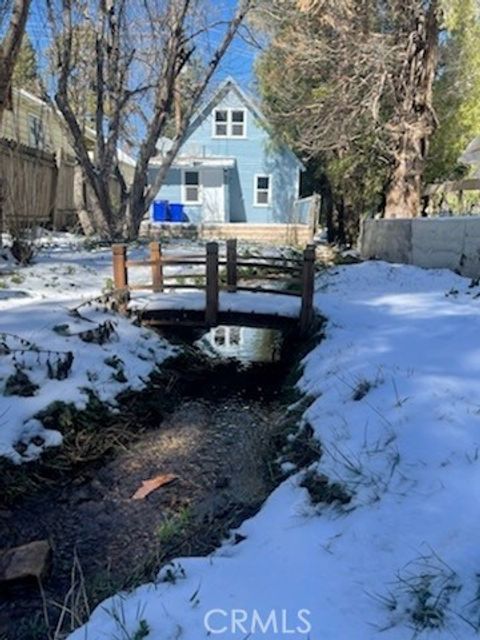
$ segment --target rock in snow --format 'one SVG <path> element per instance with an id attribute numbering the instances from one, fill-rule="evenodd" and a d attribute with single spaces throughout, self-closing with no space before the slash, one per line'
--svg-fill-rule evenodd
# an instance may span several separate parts
<path id="1" fill-rule="evenodd" d="M 34 541 L 27 544 L 0 552 L 0 586 L 8 585 L 20 582 L 29 582 L 33 580 L 39 580 L 44 577 L 48 569 L 51 550 L 49 542 L 45 540 Z"/>

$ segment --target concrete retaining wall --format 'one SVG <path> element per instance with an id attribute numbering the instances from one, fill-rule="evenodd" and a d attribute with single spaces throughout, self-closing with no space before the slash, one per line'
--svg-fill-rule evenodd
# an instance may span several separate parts
<path id="1" fill-rule="evenodd" d="M 226 224 L 206 225 L 200 226 L 200 238 L 207 240 L 225 240 L 231 238 L 236 238 L 241 241 L 264 244 L 283 245 L 293 245 L 303 247 L 312 241 L 313 234 L 313 230 L 310 225 L 302 224 L 266 224 L 224 223 Z"/>
<path id="2" fill-rule="evenodd" d="M 277 245 L 283 246 L 288 245 L 303 247 L 313 241 L 313 225 L 301 224 L 264 224 L 230 223 L 194 226 L 190 224 L 172 223 L 148 223 L 142 225 L 141 234 L 145 237 L 151 237 L 160 239 L 165 238 L 199 239 L 206 240 L 225 240 L 231 238 L 236 238 L 240 241 L 253 243 Z"/>
<path id="3" fill-rule="evenodd" d="M 480 217 L 452 217 L 450 218 L 431 218 L 380 220 L 366 220 L 363 224 L 361 239 L 361 255 L 366 259 L 372 258 L 430 268 L 448 268 L 465 276 L 475 278 L 480 277 Z"/>

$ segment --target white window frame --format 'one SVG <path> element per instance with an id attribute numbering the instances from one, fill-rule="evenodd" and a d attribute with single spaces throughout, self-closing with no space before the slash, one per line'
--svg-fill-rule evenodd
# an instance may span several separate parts
<path id="1" fill-rule="evenodd" d="M 218 107 L 213 110 L 212 115 L 212 137 L 216 139 L 247 139 L 247 109 L 241 107 L 235 108 L 225 107 L 227 108 Z M 235 112 L 243 112 L 243 135 L 233 135 L 233 126 L 232 113 Z M 226 111 L 227 117 L 226 125 L 227 133 L 224 135 L 217 134 L 216 125 L 217 125 L 216 116 L 216 112 Z"/>
<path id="2" fill-rule="evenodd" d="M 229 128 L 230 126 L 229 132 L 231 139 L 245 139 L 247 136 L 247 109 L 241 108 L 233 108 L 229 109 Z M 234 124 L 240 124 L 233 122 L 233 112 L 239 112 L 243 113 L 243 135 L 233 135 L 233 128 Z"/>
<path id="3" fill-rule="evenodd" d="M 256 207 L 267 208 L 271 206 L 272 196 L 272 178 L 271 174 L 254 174 L 254 206 Z M 267 190 L 263 189 L 258 189 L 258 178 L 268 178 L 268 203 L 258 203 L 258 195 L 259 191 L 264 192 Z"/>
<path id="4" fill-rule="evenodd" d="M 213 123 L 212 124 L 212 137 L 219 139 L 224 139 L 229 137 L 229 126 L 230 116 L 228 108 L 220 108 L 220 107 L 213 110 L 212 119 Z M 225 123 L 226 129 L 226 135 L 217 134 L 217 123 L 216 116 L 217 112 L 226 112 L 227 115 L 227 119 Z M 222 122 L 218 124 L 223 124 Z"/>
<path id="5" fill-rule="evenodd" d="M 202 204 L 201 176 L 201 170 L 193 168 L 191 169 L 182 169 L 182 203 L 186 205 L 196 206 Z M 198 173 L 198 199 L 195 201 L 191 200 L 187 200 L 187 187 L 191 187 L 195 185 L 186 185 L 186 173 Z"/>

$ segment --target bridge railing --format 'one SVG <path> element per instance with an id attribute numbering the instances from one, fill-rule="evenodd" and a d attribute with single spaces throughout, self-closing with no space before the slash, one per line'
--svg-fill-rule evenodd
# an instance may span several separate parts
<path id="1" fill-rule="evenodd" d="M 237 241 L 233 239 L 226 242 L 226 252 L 220 255 L 218 242 L 207 242 L 205 254 L 191 254 L 163 255 L 161 243 L 151 242 L 149 246 L 150 256 L 148 260 L 128 260 L 127 245 L 120 244 L 113 245 L 113 270 L 115 291 L 122 293 L 128 300 L 130 292 L 136 290 L 150 290 L 155 293 L 160 293 L 167 289 L 195 289 L 205 291 L 205 323 L 210 326 L 216 325 L 219 308 L 219 295 L 221 290 L 233 293 L 240 291 L 261 292 L 276 295 L 287 295 L 301 298 L 299 322 L 302 331 L 307 330 L 313 319 L 313 306 L 315 267 L 315 247 L 311 244 L 305 249 L 301 258 L 290 258 L 278 256 L 260 256 L 240 255 L 237 250 Z M 129 284 L 129 270 L 136 267 L 151 267 L 151 282 L 142 284 Z M 166 266 L 177 267 L 201 267 L 201 273 L 184 272 L 168 275 L 165 271 Z M 270 281 L 281 284 L 282 288 L 267 286 L 261 283 Z"/>

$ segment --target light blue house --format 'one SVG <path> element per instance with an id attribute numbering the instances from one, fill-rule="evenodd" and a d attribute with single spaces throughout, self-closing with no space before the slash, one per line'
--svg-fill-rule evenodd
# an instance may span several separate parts
<path id="1" fill-rule="evenodd" d="M 290 149 L 278 145 L 272 138 L 264 118 L 257 107 L 233 79 L 229 78 L 220 85 L 212 97 L 197 114 L 193 120 L 184 143 L 168 174 L 165 182 L 156 198 L 157 202 L 164 201 L 183 204 L 184 220 L 196 224 L 247 223 L 305 223 L 308 209 L 299 201 L 300 175 L 303 165 Z M 154 159 L 150 167 L 151 174 L 156 171 Z M 162 208 L 157 204 L 156 211 L 157 221 Z"/>

